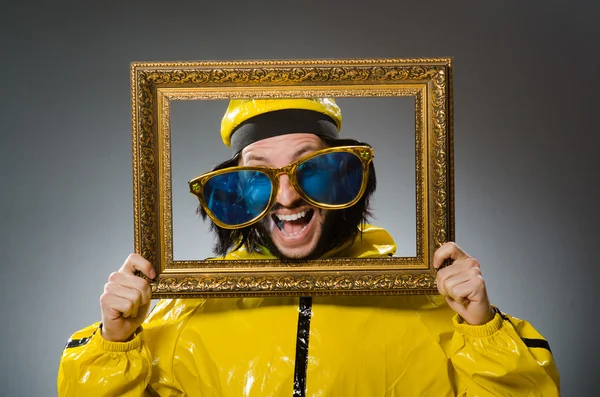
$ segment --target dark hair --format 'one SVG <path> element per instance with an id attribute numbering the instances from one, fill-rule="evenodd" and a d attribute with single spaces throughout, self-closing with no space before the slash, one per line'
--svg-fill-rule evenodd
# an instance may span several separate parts
<path id="1" fill-rule="evenodd" d="M 351 207 L 339 210 L 330 210 L 327 222 L 335 226 L 322 235 L 328 238 L 320 242 L 315 253 L 317 257 L 332 249 L 339 247 L 346 242 L 354 239 L 360 232 L 359 226 L 365 223 L 372 215 L 370 208 L 371 198 L 376 188 L 376 177 L 373 161 L 370 165 L 366 189 L 360 200 Z M 264 235 L 260 227 L 256 224 L 240 229 L 225 229 L 218 226 L 211 221 L 210 230 L 215 234 L 216 242 L 212 252 L 221 257 L 244 246 L 248 252 L 259 251 L 259 246 L 264 246 L 272 251 L 277 251 L 269 237 Z M 371 145 L 351 139 L 333 139 L 321 137 L 329 147 L 356 145 Z M 237 155 L 216 166 L 212 170 L 222 169 L 238 165 L 239 156 Z M 207 212 L 199 205 L 197 212 L 202 216 L 203 220 L 207 219 Z M 278 252 L 272 252 L 276 257 Z"/>

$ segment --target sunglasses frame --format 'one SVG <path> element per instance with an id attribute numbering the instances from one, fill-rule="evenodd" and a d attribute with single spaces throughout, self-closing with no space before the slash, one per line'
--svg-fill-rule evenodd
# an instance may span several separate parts
<path id="1" fill-rule="evenodd" d="M 240 229 L 251 225 L 259 221 L 270 211 L 274 204 L 279 190 L 279 176 L 284 174 L 288 175 L 291 184 L 301 198 L 309 204 L 315 207 L 328 210 L 344 209 L 350 207 L 358 202 L 365 192 L 368 180 L 369 167 L 374 158 L 374 152 L 372 147 L 364 145 L 353 145 L 351 146 L 344 146 L 327 148 L 316 151 L 283 167 L 279 168 L 244 166 L 229 167 L 222 169 L 206 173 L 193 179 L 188 182 L 190 193 L 194 194 L 199 199 L 200 203 L 213 222 L 220 227 L 226 229 Z M 213 177 L 233 171 L 256 171 L 261 172 L 267 175 L 271 181 L 272 185 L 272 189 L 268 204 L 262 212 L 251 220 L 241 224 L 233 225 L 225 224 L 216 218 L 208 206 L 204 197 L 203 189 L 207 181 Z M 363 168 L 362 185 L 355 199 L 348 203 L 342 204 L 325 204 L 317 202 L 308 197 L 300 187 L 296 177 L 296 173 L 299 166 L 310 159 L 326 154 L 335 152 L 345 152 L 353 154 L 361 161 Z"/>

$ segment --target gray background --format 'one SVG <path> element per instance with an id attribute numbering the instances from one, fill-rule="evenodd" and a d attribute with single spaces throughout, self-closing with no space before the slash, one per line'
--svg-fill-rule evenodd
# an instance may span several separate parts
<path id="1" fill-rule="evenodd" d="M 438 2 L 371 1 L 355 5 L 339 1 L 304 1 L 290 7 L 279 1 L 232 1 L 224 2 L 105 2 L 95 5 L 59 2 L 4 2 L 0 8 L 2 142 L 1 147 L 2 174 L 0 300 L 2 307 L 0 334 L 0 394 L 8 396 L 53 396 L 59 356 L 70 333 L 99 319 L 98 298 L 109 273 L 117 269 L 133 247 L 129 71 L 130 61 L 269 59 L 454 56 L 455 63 L 456 242 L 481 261 L 492 301 L 505 311 L 532 322 L 550 341 L 561 374 L 563 396 L 590 396 L 599 387 L 594 299 L 598 273 L 592 251 L 598 247 L 599 193 L 597 163 L 598 135 L 599 7 L 597 2 Z"/>

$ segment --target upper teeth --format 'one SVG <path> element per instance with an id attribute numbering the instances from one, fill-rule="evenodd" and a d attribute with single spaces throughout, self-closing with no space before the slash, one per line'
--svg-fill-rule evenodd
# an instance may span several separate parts
<path id="1" fill-rule="evenodd" d="M 296 220 L 305 216 L 308 212 L 308 210 L 304 210 L 306 211 L 298 212 L 300 213 L 286 215 L 282 214 L 275 214 L 275 215 L 279 220 L 286 221 L 291 221 Z"/>

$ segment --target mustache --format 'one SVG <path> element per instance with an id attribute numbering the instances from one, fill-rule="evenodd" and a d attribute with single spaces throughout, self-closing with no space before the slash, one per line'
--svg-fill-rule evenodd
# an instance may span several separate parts
<path id="1" fill-rule="evenodd" d="M 270 212 L 274 212 L 281 209 L 294 209 L 306 206 L 308 206 L 312 207 L 306 201 L 302 199 L 298 199 L 289 205 L 283 205 L 277 202 L 275 202 L 273 206 L 270 211 Z"/>

